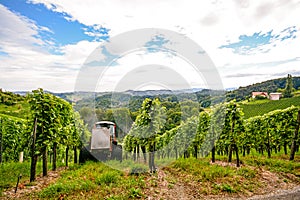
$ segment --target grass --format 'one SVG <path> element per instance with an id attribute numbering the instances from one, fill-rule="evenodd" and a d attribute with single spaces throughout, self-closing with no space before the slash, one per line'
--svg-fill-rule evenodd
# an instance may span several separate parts
<path id="1" fill-rule="evenodd" d="M 270 158 L 265 157 L 267 156 L 248 156 L 243 159 L 245 163 L 246 164 L 257 167 L 263 167 L 267 170 L 283 174 L 284 173 L 294 174 L 295 176 L 300 177 L 300 166 L 299 157 L 297 157 L 298 159 L 294 161 L 290 161 L 288 160 L 288 156 L 281 155 L 279 156 L 273 156 Z"/>
<path id="2" fill-rule="evenodd" d="M 296 106 L 300 106 L 300 96 L 294 96 L 296 97 L 288 98 L 284 99 L 284 98 L 277 101 L 265 100 L 257 100 L 250 102 L 240 104 L 241 108 L 243 109 L 244 115 L 244 116 L 246 119 L 254 116 L 261 115 L 262 115 L 271 111 L 279 109 L 284 109 L 289 107 L 293 105 Z"/>
<path id="3" fill-rule="evenodd" d="M 68 199 L 81 199 L 85 198 L 92 199 L 137 199 L 146 197 L 145 191 L 149 190 L 149 187 L 153 188 L 154 193 L 159 193 L 159 185 L 156 174 L 152 175 L 145 173 L 138 176 L 130 175 L 131 170 L 127 170 L 128 172 L 123 172 L 113 169 L 102 163 L 89 162 L 81 166 L 76 167 L 63 173 L 61 178 L 54 184 L 44 189 L 36 195 L 40 198 L 45 198 L 56 199 L 62 197 Z M 238 169 L 231 167 L 224 167 L 210 164 L 208 159 L 198 159 L 191 158 L 187 159 L 179 159 L 164 169 L 168 174 L 168 188 L 173 189 L 178 180 L 188 183 L 195 181 L 199 184 L 201 184 L 200 191 L 203 194 L 235 193 L 241 192 L 245 190 L 252 190 L 260 186 L 256 180 L 256 171 L 250 168 L 244 167 Z M 128 160 L 123 163 L 115 161 L 109 161 L 111 165 L 127 166 L 133 162 Z M 132 169 L 136 168 L 139 165 L 131 165 Z M 241 179 L 248 184 L 241 184 Z"/>
<path id="4" fill-rule="evenodd" d="M 193 158 L 187 159 L 179 159 L 170 166 L 165 169 L 175 176 L 179 177 L 179 181 L 183 181 L 187 184 L 190 184 L 192 182 L 196 183 L 198 186 L 201 194 L 208 195 L 213 195 L 225 193 L 236 193 L 248 191 L 251 191 L 258 188 L 261 184 L 258 184 L 257 170 L 250 167 L 242 167 L 238 168 L 227 166 L 221 166 L 214 164 L 210 164 L 209 159 L 205 158 L 197 159 Z"/>
<path id="5" fill-rule="evenodd" d="M 2 196 L 2 192 L 6 189 L 13 187 L 15 187 L 18 178 L 21 173 L 22 176 L 20 182 L 21 183 L 22 183 L 29 180 L 30 176 L 30 162 L 25 162 L 21 163 L 17 162 L 10 162 L 8 163 L 4 163 L 0 164 L 0 197 Z M 36 174 L 38 175 L 42 173 L 42 164 L 43 163 L 39 162 L 37 163 Z M 63 166 L 64 163 L 59 162 L 57 163 L 58 167 Z M 48 169 L 51 169 L 51 163 L 48 163 Z"/>
<path id="6" fill-rule="evenodd" d="M 85 198 L 94 199 L 122 199 L 139 198 L 143 196 L 142 191 L 144 184 L 145 186 L 144 180 L 142 175 L 138 176 L 132 176 L 111 168 L 102 163 L 88 162 L 81 166 L 77 166 L 63 173 L 61 178 L 54 184 L 42 190 L 40 193 L 36 194 L 40 198 L 49 198 L 56 199 L 62 197 L 69 199 L 81 199 Z"/>
<path id="7" fill-rule="evenodd" d="M 30 175 L 30 163 L 28 162 L 21 163 L 15 162 L 11 162 L 13 163 L 6 163 L 0 164 L 0 196 L 1 196 L 4 189 L 10 188 L 15 186 L 18 178 L 20 174 L 22 175 L 21 180 L 21 182 L 25 182 L 24 181 L 29 179 Z M 37 168 L 37 174 L 40 174 L 42 171 L 41 163 L 38 163 Z"/>
<path id="8" fill-rule="evenodd" d="M 261 178 L 262 169 L 264 169 L 278 174 L 279 180 L 283 182 L 300 182 L 299 178 L 292 179 L 288 174 L 293 174 L 299 177 L 300 173 L 300 155 L 296 154 L 296 160 L 292 162 L 288 160 L 288 156 L 282 155 L 282 151 L 275 155 L 274 153 L 270 159 L 253 151 L 250 155 L 241 158 L 242 162 L 247 165 L 238 168 L 231 166 L 222 166 L 218 164 L 210 164 L 210 157 L 197 159 L 193 158 L 185 159 L 181 158 L 162 168 L 165 174 L 165 178 L 161 179 L 159 174 L 152 174 L 146 173 L 147 169 L 147 165 L 140 163 L 135 163 L 131 160 L 117 161 L 109 161 L 105 164 L 100 162 L 88 162 L 82 165 L 71 165 L 68 170 L 63 171 L 59 179 L 55 182 L 37 193 L 29 194 L 28 198 L 49 199 L 134 199 L 146 198 L 149 196 L 161 195 L 161 184 L 162 180 L 166 180 L 166 187 L 170 193 L 178 187 L 178 185 L 184 185 L 193 196 L 199 197 L 207 195 L 223 195 L 236 196 L 256 193 L 263 190 L 269 183 Z M 1 188 L 14 187 L 19 173 L 23 174 L 22 180 L 29 178 L 29 163 L 7 163 L 1 166 L 1 177 L 5 178 L 0 180 Z M 217 160 L 224 162 L 226 160 L 226 156 L 217 156 Z M 142 173 L 137 174 L 133 173 L 137 169 L 142 169 Z M 42 171 L 39 163 L 38 174 Z M 157 160 L 157 162 L 167 162 L 164 160 Z M 117 168 L 122 169 L 122 171 L 116 170 Z"/>
<path id="9" fill-rule="evenodd" d="M 130 174 L 140 174 L 148 172 L 149 169 L 147 164 L 134 162 L 134 161 L 130 159 L 131 160 L 124 160 L 121 162 L 116 160 L 112 160 L 105 162 L 105 164 L 114 169 L 120 170 Z"/>
<path id="10" fill-rule="evenodd" d="M 283 149 L 279 152 L 276 153 L 272 152 L 271 158 L 267 158 L 267 153 L 261 154 L 260 154 L 253 149 L 252 149 L 249 155 L 239 157 L 243 163 L 243 164 L 248 165 L 259 168 L 264 168 L 264 169 L 272 172 L 293 174 L 299 177 L 300 177 L 300 152 L 296 152 L 294 161 L 289 161 L 289 155 L 290 151 L 288 149 L 288 153 L 289 154 L 285 155 Z M 225 156 L 217 156 L 217 159 L 226 162 L 228 158 Z M 235 156 L 232 157 L 235 158 Z"/>
<path id="11" fill-rule="evenodd" d="M 22 101 L 17 103 L 13 105 L 11 105 L 9 106 L 2 103 L 0 103 L 0 114 L 2 114 L 19 118 L 26 119 L 28 116 L 30 112 L 30 107 L 29 103 L 25 101 Z"/>
<path id="12" fill-rule="evenodd" d="M 26 162 L 27 163 L 8 163 L 0 164 L 0 197 L 4 189 L 6 189 L 15 186 L 16 183 L 19 175 L 22 174 L 22 176 L 21 180 L 28 178 L 30 174 L 30 163 Z"/>

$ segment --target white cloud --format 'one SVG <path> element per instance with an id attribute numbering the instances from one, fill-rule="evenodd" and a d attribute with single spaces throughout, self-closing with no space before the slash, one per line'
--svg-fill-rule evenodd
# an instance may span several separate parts
<path id="1" fill-rule="evenodd" d="M 147 84 L 153 85 L 160 74 L 162 75 L 166 75 L 164 79 L 164 89 L 171 89 L 175 90 L 178 89 L 197 88 L 201 88 L 208 87 L 204 78 L 199 74 L 195 70 L 192 66 L 180 57 L 166 57 L 166 52 L 150 53 L 145 53 L 145 51 L 136 51 L 125 55 L 118 60 L 119 66 L 107 67 L 107 70 L 103 70 L 103 74 L 99 78 L 96 90 L 100 92 L 104 88 L 108 91 L 123 91 L 131 89 L 150 88 Z M 146 82 L 139 82 L 140 78 L 144 79 L 152 79 L 153 81 L 148 83 Z M 160 67 L 163 71 L 159 72 Z M 129 88 L 129 86 L 133 86 L 133 88 Z M 92 72 L 97 74 L 97 71 Z M 181 79 L 176 79 L 176 77 Z M 158 85 L 160 83 L 155 83 Z"/>
<path id="2" fill-rule="evenodd" d="M 40 27 L 33 21 L 19 14 L 12 12 L 0 4 L 0 11 L 1 15 L 0 26 L 0 41 L 1 51 L 8 54 L 0 57 L 1 62 L 0 71 L 0 87 L 9 90 L 31 90 L 40 87 L 54 91 L 73 91 L 78 70 L 84 62 L 86 58 L 91 52 L 95 48 L 100 44 L 96 42 L 81 41 L 75 44 L 62 46 L 59 50 L 63 55 L 54 55 L 48 52 L 45 47 L 46 43 L 41 39 L 38 38 L 39 31 L 52 31 L 45 27 Z"/>
<path id="3" fill-rule="evenodd" d="M 192 0 L 187 2 L 178 0 L 150 1 L 124 1 L 120 0 L 102 1 L 87 0 L 83 2 L 79 0 L 75 1 L 62 0 L 58 1 L 54 0 L 32 0 L 32 2 L 38 3 L 43 3 L 47 5 L 54 5 L 52 9 L 65 12 L 73 18 L 86 25 L 100 24 L 107 28 L 111 29 L 111 36 L 122 32 L 139 28 L 147 28 L 151 27 L 164 28 L 176 31 L 181 31 L 206 48 L 212 50 L 223 44 L 228 39 L 233 41 L 238 39 L 238 36 L 244 34 L 252 34 L 259 31 L 266 32 L 272 30 L 278 31 L 293 25 L 298 25 L 299 13 L 300 6 L 299 1 L 285 1 L 281 0 L 273 1 L 249 1 L 245 0 L 239 1 L 220 1 L 204 1 Z"/>
<path id="4" fill-rule="evenodd" d="M 225 0 L 205 1 L 192 0 L 188 1 L 176 0 L 156 0 L 152 1 L 140 0 L 127 1 L 121 0 L 100 1 L 96 0 L 72 0 L 31 0 L 32 3 L 43 3 L 48 9 L 58 12 L 65 13 L 66 19 L 80 22 L 85 25 L 94 27 L 101 26 L 110 29 L 110 37 L 126 31 L 142 28 L 163 28 L 179 32 L 186 35 L 203 47 L 218 68 L 224 80 L 225 87 L 229 87 L 248 84 L 254 81 L 263 81 L 266 76 L 256 79 L 252 77 L 232 78 L 227 78 L 227 75 L 252 73 L 258 70 L 271 75 L 278 71 L 298 71 L 299 61 L 295 62 L 293 66 L 276 65 L 272 68 L 260 67 L 254 63 L 273 62 L 300 57 L 298 52 L 300 39 L 299 31 L 300 5 L 299 0 L 265 0 L 261 1 L 241 0 L 235 0 L 229 1 Z M 42 71 L 53 72 L 51 66 L 55 66 L 57 71 L 60 65 L 72 70 L 67 73 L 75 73 L 74 69 L 78 69 L 88 55 L 100 43 L 83 41 L 76 44 L 64 46 L 60 49 L 65 55 L 52 55 L 45 51 L 39 50 L 32 46 L 33 42 L 44 46 L 45 41 L 32 36 L 39 34 L 39 30 L 51 31 L 44 27 L 40 27 L 28 19 L 9 11 L 1 5 L 0 9 L 6 20 L 1 20 L 0 36 L 6 39 L 1 41 L 1 47 L 12 57 L 5 60 L 5 67 L 13 66 L 20 68 L 30 67 L 35 75 Z M 253 55 L 236 55 L 229 49 L 219 49 L 220 46 L 230 42 L 238 42 L 239 35 L 252 35 L 257 32 L 265 33 L 273 30 L 273 34 L 279 34 L 282 30 L 295 25 L 298 31 L 294 40 L 276 41 L 265 47 L 272 49 L 267 53 L 257 53 Z M 254 65 L 245 69 L 241 67 L 250 63 Z M 96 33 L 85 31 L 89 35 L 95 35 Z M 72 89 L 72 85 L 64 86 L 64 88 Z"/>

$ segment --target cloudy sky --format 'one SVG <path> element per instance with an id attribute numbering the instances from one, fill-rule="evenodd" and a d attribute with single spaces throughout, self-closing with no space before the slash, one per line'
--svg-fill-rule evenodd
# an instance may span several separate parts
<path id="1" fill-rule="evenodd" d="M 224 88 L 243 86 L 266 80 L 285 76 L 289 73 L 295 76 L 300 76 L 300 0 L 214 0 L 208 1 L 190 0 L 186 1 L 180 0 L 84 0 L 0 0 L 0 88 L 13 91 L 22 90 L 31 90 L 40 87 L 55 92 L 74 91 L 79 72 L 87 63 L 89 56 L 98 47 L 127 31 L 149 28 L 163 29 L 170 30 L 187 37 L 202 47 L 203 51 L 213 62 L 221 78 Z M 136 69 L 140 66 L 148 73 L 152 63 L 155 74 L 159 68 L 158 65 L 166 66 L 182 75 L 191 87 L 204 87 L 206 81 L 201 79 L 187 61 L 178 56 L 170 56 L 168 52 L 139 49 L 122 55 L 113 55 L 103 47 L 99 54 L 98 60 L 104 61 L 111 57 L 115 59 L 113 65 L 108 66 L 104 77 L 97 80 L 99 91 L 112 90 L 129 74 L 139 73 Z M 158 35 L 146 42 L 144 47 L 155 46 L 160 50 L 165 40 L 164 35 Z M 136 85 L 132 89 L 148 89 L 155 88 L 159 83 Z M 93 69 L 104 67 L 108 63 L 103 62 Z"/>

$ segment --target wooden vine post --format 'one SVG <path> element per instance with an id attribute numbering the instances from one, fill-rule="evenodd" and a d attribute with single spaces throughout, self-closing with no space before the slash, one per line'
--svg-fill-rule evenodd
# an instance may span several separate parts
<path id="1" fill-rule="evenodd" d="M 36 145 L 35 147 L 36 139 L 37 122 L 37 118 L 35 118 L 34 123 L 33 134 L 32 138 L 31 153 L 31 163 L 30 178 L 30 182 L 31 182 L 35 181 L 36 175 L 36 166 L 38 157 L 35 152 Z"/>
<path id="2" fill-rule="evenodd" d="M 296 150 L 298 135 L 300 124 L 300 108 L 298 111 L 297 119 L 297 123 L 294 133 L 292 144 L 290 156 L 290 160 L 294 160 L 294 158 Z"/>
<path id="3" fill-rule="evenodd" d="M 2 123 L 2 118 L 0 118 L 0 165 L 2 162 L 2 156 L 3 148 L 3 144 L 2 139 L 3 141 L 3 134 L 2 132 L 3 128 L 2 130 L 3 123 L 2 125 L 3 121 Z"/>

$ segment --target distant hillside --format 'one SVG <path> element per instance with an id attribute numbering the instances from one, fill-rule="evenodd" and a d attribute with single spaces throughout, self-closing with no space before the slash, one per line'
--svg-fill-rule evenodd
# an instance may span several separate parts
<path id="1" fill-rule="evenodd" d="M 131 90 L 124 92 L 113 92 L 115 93 L 107 92 L 94 93 L 92 92 L 81 92 L 69 93 L 55 94 L 70 101 L 71 100 L 76 101 L 75 109 L 78 110 L 83 107 L 92 107 L 104 109 L 124 107 L 128 107 L 132 111 L 136 111 L 139 109 L 143 99 L 148 98 L 152 98 L 157 97 L 164 101 L 172 101 L 170 102 L 178 101 L 180 102 L 189 100 L 200 103 L 201 107 L 208 107 L 216 103 L 224 101 L 224 100 L 229 101 L 235 99 L 239 102 L 243 100 L 248 99 L 253 91 L 258 91 L 275 92 L 279 89 L 284 89 L 286 82 L 286 77 L 265 81 L 261 83 L 258 83 L 244 87 L 241 87 L 235 90 L 229 91 L 214 91 L 207 89 L 196 88 L 196 89 L 179 90 L 175 91 L 165 90 L 155 90 L 137 91 Z M 294 88 L 300 88 L 300 77 L 293 77 L 293 82 Z"/>
<path id="2" fill-rule="evenodd" d="M 275 79 L 274 79 L 266 81 L 259 83 L 254 84 L 244 87 L 240 87 L 237 89 L 236 90 L 227 92 L 226 97 L 227 100 L 237 99 L 235 100 L 239 101 L 244 100 L 250 97 L 252 92 L 256 91 L 269 92 L 267 93 L 274 92 L 278 92 L 276 91 L 280 88 L 281 89 L 285 88 L 286 82 L 286 77 L 283 78 Z M 300 77 L 293 77 L 293 85 L 295 89 L 298 89 L 300 86 Z"/>
<path id="3" fill-rule="evenodd" d="M 195 102 L 199 102 L 202 107 L 208 107 L 216 103 L 224 101 L 224 100 L 229 101 L 235 99 L 239 102 L 240 101 L 248 99 L 253 91 L 275 92 L 279 89 L 284 89 L 286 82 L 286 77 L 270 80 L 240 88 L 234 90 L 230 89 L 226 89 L 226 91 L 213 91 L 208 89 L 198 88 L 194 88 L 190 89 L 173 91 L 169 90 L 154 90 L 138 91 L 130 90 L 123 92 L 78 92 L 56 93 L 48 92 L 75 104 L 75 109 L 78 110 L 83 107 L 92 107 L 104 109 L 123 107 L 129 107 L 133 111 L 138 110 L 144 98 L 152 98 L 157 97 L 161 99 L 161 100 L 174 102 L 175 101 L 183 101 L 190 100 Z M 297 90 L 300 86 L 300 77 L 293 77 L 293 85 Z M 15 92 L 20 96 L 24 95 L 27 92 Z"/>
<path id="4" fill-rule="evenodd" d="M 278 79 L 274 79 L 254 84 L 244 87 L 240 87 L 234 90 L 226 90 L 226 92 L 218 92 L 212 91 L 208 89 L 203 89 L 199 88 L 183 90 L 172 91 L 168 90 L 158 90 L 136 91 L 130 90 L 125 92 L 111 93 L 107 92 L 103 93 L 95 93 L 92 95 L 84 92 L 82 97 L 80 97 L 80 93 L 75 93 L 76 98 L 73 99 L 78 100 L 76 104 L 77 109 L 81 107 L 90 105 L 93 101 L 96 108 L 102 108 L 104 109 L 114 107 L 121 107 L 129 103 L 131 109 L 136 110 L 140 105 L 143 99 L 148 97 L 149 98 L 158 97 L 163 100 L 176 101 L 182 101 L 189 100 L 196 101 L 200 103 L 202 107 L 207 107 L 213 104 L 224 100 L 224 96 L 226 96 L 226 102 L 235 99 L 239 101 L 248 99 L 253 91 L 276 92 L 280 89 L 284 88 L 286 84 L 286 76 Z M 300 77 L 293 77 L 293 85 L 296 90 L 300 87 Z M 63 98 L 70 97 L 72 94 L 65 96 L 62 94 L 59 95 Z"/>
<path id="5" fill-rule="evenodd" d="M 251 102 L 239 104 L 243 110 L 244 114 L 244 116 L 246 119 L 254 116 L 262 115 L 271 111 L 279 109 L 284 109 L 289 107 L 293 105 L 296 106 L 300 106 L 300 96 L 294 96 L 296 97 L 288 98 L 284 98 L 277 101 L 272 101 L 267 99 L 265 100 L 258 100 Z"/>
<path id="6" fill-rule="evenodd" d="M 139 91 L 129 90 L 124 92 L 124 93 L 129 94 L 133 96 L 150 96 L 163 95 L 167 95 L 184 94 L 188 94 L 198 92 L 203 90 L 203 88 L 192 88 L 190 89 L 172 90 L 151 90 Z"/>
<path id="7" fill-rule="evenodd" d="M 24 96 L 10 92 L 5 92 L 0 89 L 0 114 L 2 114 L 15 117 L 26 119 L 29 113 L 29 104 L 26 100 Z"/>
<path id="8" fill-rule="evenodd" d="M 89 107 L 105 109 L 127 107 L 132 111 L 136 111 L 140 108 L 142 103 L 145 98 L 158 98 L 162 101 L 175 102 L 183 102 L 188 101 L 199 102 L 202 107 L 208 107 L 214 104 L 221 102 L 224 98 L 225 91 L 214 91 L 206 89 L 192 89 L 188 90 L 181 90 L 175 91 L 163 90 L 131 91 L 110 93 L 98 93 L 91 95 L 85 94 L 81 96 L 81 100 L 78 96 L 78 100 L 75 104 L 75 109 L 79 110 L 83 107 Z"/>

